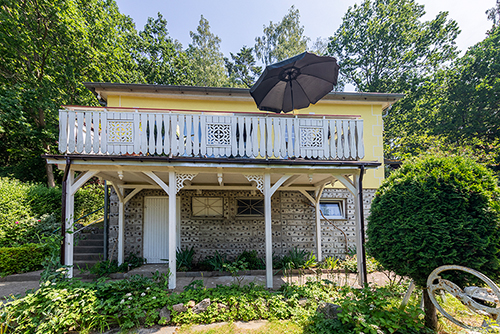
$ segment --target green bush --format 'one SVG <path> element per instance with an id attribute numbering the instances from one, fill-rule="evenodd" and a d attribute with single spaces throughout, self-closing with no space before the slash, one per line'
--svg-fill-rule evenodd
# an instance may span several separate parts
<path id="1" fill-rule="evenodd" d="M 385 268 L 401 276 L 411 277 L 420 286 L 425 286 L 428 275 L 436 268 L 443 265 L 461 265 L 475 269 L 493 278 L 497 278 L 499 273 L 499 244 L 500 238 L 499 221 L 500 205 L 498 201 L 500 194 L 496 179 L 488 169 L 467 158 L 430 156 L 406 162 L 385 181 L 377 192 L 372 204 L 367 232 L 368 237 L 367 250 Z M 454 282 L 460 285 L 467 283 L 454 276 Z"/>
<path id="2" fill-rule="evenodd" d="M 244 251 L 236 258 L 236 262 L 241 261 L 248 264 L 247 265 L 249 270 L 261 270 L 265 269 L 265 264 L 262 258 L 258 257 L 258 254 L 256 250 L 251 250 L 253 251 Z"/>
<path id="3" fill-rule="evenodd" d="M 14 246 L 26 243 L 38 242 L 42 236 L 54 231 L 60 223 L 61 213 L 61 202 L 62 194 L 60 188 L 49 188 L 41 184 L 23 183 L 15 179 L 5 178 L 0 178 L 0 246 Z M 75 196 L 75 217 L 78 218 L 102 207 L 104 200 L 104 188 L 99 185 L 90 184 L 78 190 Z M 103 216 L 102 210 L 78 222 L 81 223 L 89 223 Z"/>
<path id="4" fill-rule="evenodd" d="M 40 219 L 32 218 L 20 221 L 7 222 L 0 231 L 0 247 L 17 247 L 24 244 L 31 243 L 41 243 L 43 238 L 54 233 L 60 227 L 60 221 L 54 217 L 56 215 L 43 215 Z"/>
<path id="5" fill-rule="evenodd" d="M 3 276 L 31 271 L 41 269 L 41 265 L 48 253 L 47 249 L 44 245 L 36 244 L 27 244 L 17 247 L 6 247 L 0 248 L 0 276 Z"/>
<path id="6" fill-rule="evenodd" d="M 17 180 L 4 177 L 0 178 L 0 229 L 6 222 L 13 222 L 26 219 L 32 216 L 31 207 L 30 209 L 26 194 L 31 186 L 29 183 L 23 183 Z"/>

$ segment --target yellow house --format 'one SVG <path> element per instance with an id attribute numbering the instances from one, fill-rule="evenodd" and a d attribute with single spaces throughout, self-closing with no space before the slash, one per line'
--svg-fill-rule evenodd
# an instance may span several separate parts
<path id="1" fill-rule="evenodd" d="M 60 113 L 59 155 L 46 156 L 47 160 L 65 170 L 65 264 L 73 266 L 73 195 L 93 175 L 111 183 L 118 197 L 112 208 L 109 230 L 109 255 L 122 263 L 128 253 L 135 252 L 153 264 L 169 258 L 171 289 L 176 286 L 176 249 L 193 246 L 199 259 L 211 255 L 216 251 L 233 257 L 245 250 L 257 250 L 265 259 L 268 288 L 272 286 L 272 257 L 283 255 L 295 247 L 314 252 L 319 261 L 328 256 L 344 256 L 349 246 L 357 248 L 361 283 L 366 275 L 361 262 L 364 255 L 364 220 L 375 191 L 383 180 L 383 111 L 404 95 L 394 94 L 332 92 L 311 107 L 286 114 L 264 112 L 257 109 L 248 89 L 101 83 L 87 83 L 86 87 L 92 91 L 105 107 L 66 106 Z"/>

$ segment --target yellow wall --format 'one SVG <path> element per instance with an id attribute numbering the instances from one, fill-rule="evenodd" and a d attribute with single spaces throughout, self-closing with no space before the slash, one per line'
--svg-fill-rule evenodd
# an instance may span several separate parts
<path id="1" fill-rule="evenodd" d="M 358 104 L 341 101 L 337 102 L 331 101 L 320 101 L 316 105 L 312 105 L 308 108 L 295 111 L 296 114 L 339 115 L 359 115 L 363 119 L 364 129 L 364 135 L 365 157 L 362 161 L 376 161 L 383 164 L 383 142 L 382 133 L 383 125 L 381 104 Z M 108 95 L 107 104 L 110 107 L 145 108 L 214 111 L 241 112 L 259 112 L 254 102 L 245 98 L 242 102 L 237 96 L 234 100 L 229 97 L 204 99 L 197 96 L 194 99 L 180 98 L 158 98 L 138 96 Z M 384 177 L 384 170 L 383 165 L 377 169 L 368 169 L 364 178 L 364 188 L 378 188 Z"/>

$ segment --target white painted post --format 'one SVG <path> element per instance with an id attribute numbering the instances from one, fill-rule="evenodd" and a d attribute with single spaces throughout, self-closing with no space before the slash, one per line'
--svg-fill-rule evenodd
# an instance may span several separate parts
<path id="1" fill-rule="evenodd" d="M 123 263 L 124 259 L 124 204 L 123 200 L 119 200 L 119 210 L 118 231 L 118 264 L 120 265 Z"/>
<path id="2" fill-rule="evenodd" d="M 66 210 L 65 245 L 64 243 L 65 251 L 65 265 L 69 267 L 69 270 L 67 276 L 69 278 L 73 277 L 73 259 L 74 239 L 73 235 L 74 227 L 73 225 L 74 221 L 74 194 L 72 191 L 72 186 L 74 182 L 74 172 L 69 169 L 68 174 L 66 192 Z"/>
<path id="3" fill-rule="evenodd" d="M 171 171 L 169 174 L 169 185 L 168 183 L 169 190 L 169 215 L 168 228 L 169 248 L 168 252 L 169 256 L 169 267 L 170 271 L 169 284 L 169 289 L 175 289 L 176 285 L 176 224 L 176 216 L 177 218 L 176 209 L 176 191 L 177 193 L 176 184 L 176 177 L 175 172 Z"/>
<path id="4" fill-rule="evenodd" d="M 273 288 L 273 279 L 272 270 L 273 266 L 272 261 L 272 232 L 271 199 L 272 194 L 271 191 L 271 174 L 264 174 L 264 200 L 265 222 L 265 244 L 266 266 L 266 284 L 267 288 Z"/>
<path id="5" fill-rule="evenodd" d="M 321 241 L 322 237 L 321 226 L 320 207 L 319 198 L 315 199 L 317 200 L 315 204 L 316 218 L 316 233 L 317 253 L 317 260 L 318 262 L 322 261 L 322 248 Z"/>

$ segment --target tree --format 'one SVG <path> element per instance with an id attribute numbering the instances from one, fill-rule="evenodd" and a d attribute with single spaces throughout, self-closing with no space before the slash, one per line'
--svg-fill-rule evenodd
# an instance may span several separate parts
<path id="1" fill-rule="evenodd" d="M 227 72 L 225 67 L 224 58 L 220 48 L 221 39 L 211 32 L 209 22 L 202 15 L 196 32 L 191 31 L 190 35 L 192 39 L 192 44 L 190 44 L 186 52 L 190 60 L 191 67 L 194 74 L 194 85 L 203 86 L 222 87 L 227 85 Z"/>
<path id="2" fill-rule="evenodd" d="M 255 82 L 260 75 L 262 71 L 262 67 L 256 65 L 256 61 L 253 55 L 253 48 L 249 48 L 244 45 L 236 55 L 230 53 L 232 60 L 225 58 L 226 67 L 229 75 L 229 79 L 233 86 L 251 88 Z"/>
<path id="3" fill-rule="evenodd" d="M 159 12 L 157 20 L 149 17 L 143 31 L 139 32 L 138 37 L 135 42 L 135 52 L 134 57 L 138 65 L 138 68 L 143 77 L 144 81 L 149 84 L 184 85 L 194 85 L 194 76 L 187 56 L 179 42 L 173 40 L 169 37 L 167 27 L 167 22 Z"/>
<path id="4" fill-rule="evenodd" d="M 490 170 L 481 165 L 463 157 L 448 158 L 436 156 L 429 156 L 419 159 L 409 160 L 387 178 L 377 192 L 371 206 L 367 234 L 368 238 L 367 251 L 381 263 L 383 267 L 399 275 L 412 278 L 418 286 L 424 288 L 429 274 L 438 267 L 444 265 L 462 265 L 479 271 L 497 279 L 500 266 L 499 254 L 500 228 L 500 190 L 496 179 Z M 424 289 L 424 300 L 426 311 L 426 324 L 433 329 L 437 326 L 436 312 Z M 466 283 L 462 276 L 454 276 L 453 281 L 461 286 Z"/>
<path id="5" fill-rule="evenodd" d="M 458 59 L 447 69 L 438 71 L 434 75 L 415 85 L 415 87 L 399 105 L 388 112 L 385 124 L 386 148 L 388 155 L 394 158 L 401 158 L 418 154 L 439 146 L 449 151 L 465 153 L 481 162 L 496 166 L 500 161 L 500 87 L 500 81 L 498 77 L 500 58 L 500 26 L 491 30 L 485 39 L 469 49 L 464 56 Z"/>
<path id="6" fill-rule="evenodd" d="M 264 35 L 255 39 L 256 43 L 254 48 L 257 56 L 266 66 L 283 60 L 304 52 L 307 48 L 307 44 L 310 39 L 304 35 L 304 27 L 300 25 L 300 17 L 299 10 L 292 6 L 289 10 L 287 15 L 284 16 L 281 22 L 275 24 L 271 21 L 268 27 L 264 26 L 263 31 Z"/>
<path id="7" fill-rule="evenodd" d="M 3 166 L 8 168 L 21 178 L 41 180 L 40 169 L 45 169 L 45 179 L 50 187 L 55 185 L 52 165 L 46 164 L 40 154 L 54 152 L 58 133 L 58 108 L 64 104 L 94 104 L 95 100 L 92 95 L 81 83 L 87 81 L 97 81 L 132 82 L 137 80 L 137 71 L 126 42 L 136 33 L 130 18 L 119 13 L 118 8 L 113 0 L 5 0 L 0 9 L 0 20 L 2 24 L 0 36 L 0 160 Z"/>
<path id="8" fill-rule="evenodd" d="M 496 6 L 487 10 L 486 12 L 488 20 L 489 20 L 493 21 L 493 25 L 492 30 L 497 27 L 497 26 L 500 22 L 500 0 L 497 0 L 496 2 Z"/>
<path id="9" fill-rule="evenodd" d="M 366 0 L 361 4 L 350 7 L 344 17 L 341 25 L 330 39 L 328 50 L 329 55 L 336 57 L 341 67 L 341 74 L 347 83 L 352 83 L 358 91 L 381 92 L 405 92 L 416 79 L 425 77 L 431 74 L 443 64 L 455 58 L 457 53 L 455 44 L 455 40 L 459 32 L 457 23 L 452 20 L 447 20 L 447 12 L 441 12 L 431 21 L 422 22 L 421 19 L 425 13 L 423 5 L 418 5 L 414 0 Z"/>

